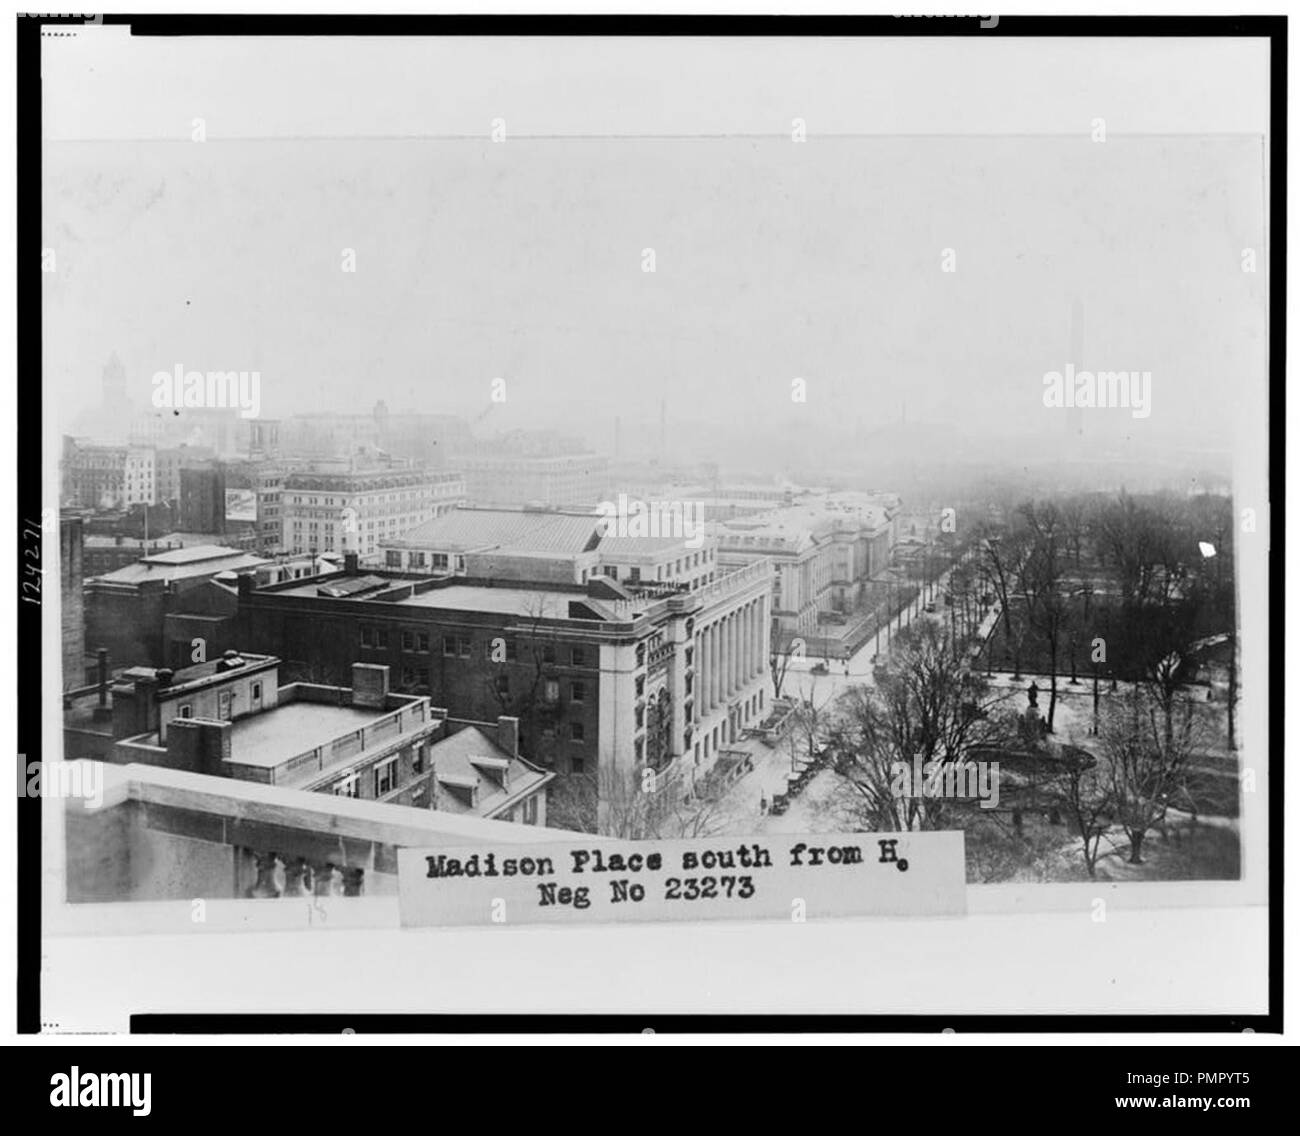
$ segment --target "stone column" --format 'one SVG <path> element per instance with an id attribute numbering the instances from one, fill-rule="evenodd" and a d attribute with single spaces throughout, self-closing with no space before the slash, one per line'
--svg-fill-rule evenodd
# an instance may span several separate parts
<path id="1" fill-rule="evenodd" d="M 744 686 L 749 680 L 749 604 L 747 603 L 736 614 L 736 686 Z"/>
<path id="2" fill-rule="evenodd" d="M 705 652 L 706 632 L 702 629 L 695 638 L 694 659 L 695 676 L 693 685 L 694 699 L 697 715 L 702 717 L 707 708 L 706 693 L 706 663 Z"/>
<path id="3" fill-rule="evenodd" d="M 740 609 L 740 657 L 736 661 L 740 668 L 740 685 L 744 686 L 749 680 L 749 603 Z"/>
<path id="4" fill-rule="evenodd" d="M 729 698 L 734 688 L 734 615 L 728 614 L 725 618 L 724 626 L 725 630 L 723 644 L 725 679 L 723 692 L 724 698 Z"/>
<path id="5" fill-rule="evenodd" d="M 731 688 L 730 693 L 734 693 L 739 688 L 741 681 L 741 612 L 738 608 L 731 616 L 732 638 L 731 648 L 732 660 L 730 671 L 731 679 Z"/>
<path id="6" fill-rule="evenodd" d="M 710 708 L 714 709 L 718 705 L 720 693 L 721 671 L 719 653 L 720 631 L 720 621 L 716 621 L 709 629 L 710 649 Z"/>
<path id="7" fill-rule="evenodd" d="M 715 625 L 716 636 L 715 647 L 715 657 L 717 665 L 717 681 L 715 685 L 715 705 L 721 704 L 725 696 L 725 689 L 726 685 L 725 638 L 726 627 L 725 618 L 720 618 Z"/>

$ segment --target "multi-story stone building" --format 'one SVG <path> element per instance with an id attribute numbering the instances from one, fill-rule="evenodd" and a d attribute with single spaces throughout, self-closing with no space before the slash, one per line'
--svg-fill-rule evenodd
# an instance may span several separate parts
<path id="1" fill-rule="evenodd" d="M 62 496 L 64 505 L 89 509 L 128 509 L 135 505 L 153 505 L 156 499 L 154 451 L 147 447 L 96 443 L 65 437 L 62 464 Z"/>
<path id="2" fill-rule="evenodd" d="M 155 481 L 157 502 L 168 503 L 179 508 L 181 499 L 181 469 L 193 464 L 207 462 L 215 456 L 212 448 L 201 446 L 179 445 L 175 446 L 160 446 L 155 449 Z"/>
<path id="3" fill-rule="evenodd" d="M 397 537 L 381 541 L 384 567 L 419 574 L 583 584 L 599 565 L 599 517 L 588 512 L 461 507 L 446 511 Z"/>
<path id="4" fill-rule="evenodd" d="M 423 522 L 452 509 L 464 501 L 464 480 L 457 474 L 394 464 L 378 468 L 358 469 L 353 463 L 321 464 L 288 474 L 280 494 L 281 546 L 285 552 L 355 552 L 364 558 L 376 557 L 384 543 L 397 538 Z"/>
<path id="5" fill-rule="evenodd" d="M 467 499 L 471 504 L 485 506 L 519 506 L 534 504 L 559 508 L 592 508 L 608 493 L 609 459 L 591 452 L 554 455 L 535 455 L 488 452 L 457 456 L 455 464 L 464 475 Z"/>
<path id="6" fill-rule="evenodd" d="M 196 611 L 195 597 L 189 593 L 222 574 L 253 570 L 268 564 L 263 558 L 232 548 L 200 545 L 173 549 L 141 558 L 130 565 L 85 582 L 86 646 L 92 651 L 106 647 L 115 664 L 147 664 L 160 667 L 169 661 L 166 630 L 168 618 L 176 613 Z M 233 588 L 227 609 L 209 613 L 223 618 L 234 613 Z M 211 607 L 206 598 L 197 610 L 206 611 Z"/>
<path id="7" fill-rule="evenodd" d="M 570 511 L 460 507 L 417 527 L 400 538 L 382 543 L 385 568 L 429 575 L 457 575 L 488 579 L 583 584 L 595 574 L 632 585 L 672 583 L 694 588 L 710 582 L 717 574 L 716 544 L 702 532 L 682 535 L 626 536 L 608 528 L 600 514 L 589 511 Z"/>
<path id="8" fill-rule="evenodd" d="M 763 715 L 769 647 L 771 568 L 766 559 L 691 587 L 713 573 L 686 567 L 684 553 L 680 579 L 631 582 L 593 574 L 584 583 L 419 576 L 359 569 L 354 557 L 339 576 L 261 588 L 242 578 L 237 623 L 241 643 L 283 656 L 288 673 L 329 683 L 359 661 L 387 664 L 398 690 L 427 694 L 462 717 L 484 719 L 503 712 L 519 718 L 523 753 L 558 774 L 627 779 L 650 767 L 666 782 L 692 786 Z"/>
<path id="9" fill-rule="evenodd" d="M 518 756 L 518 721 L 504 716 L 491 723 L 453 719 L 423 696 L 396 694 L 389 691 L 387 666 L 354 665 L 350 687 L 279 683 L 279 659 L 230 650 L 211 662 L 176 670 L 135 667 L 122 672 L 113 682 L 110 713 L 86 717 L 70 706 L 64 728 L 71 751 L 120 764 L 137 763 L 343 797 L 532 824 L 545 824 L 545 788 L 555 777 Z M 81 699 L 97 698 L 90 690 Z"/>
<path id="10" fill-rule="evenodd" d="M 734 567 L 769 557 L 773 563 L 773 612 L 782 638 L 813 636 L 822 618 L 846 616 L 858 609 L 869 582 L 888 568 L 893 541 L 894 517 L 887 505 L 865 494 L 827 494 L 807 498 L 802 502 L 765 513 L 708 525 L 710 536 L 717 544 L 720 565 Z"/>

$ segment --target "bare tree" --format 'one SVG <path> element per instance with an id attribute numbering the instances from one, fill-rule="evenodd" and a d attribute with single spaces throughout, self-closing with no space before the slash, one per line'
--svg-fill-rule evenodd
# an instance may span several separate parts
<path id="1" fill-rule="evenodd" d="M 1059 509 L 1064 545 L 1070 556 L 1073 566 L 1077 571 L 1082 565 L 1082 549 L 1090 533 L 1089 503 L 1078 495 L 1065 498 L 1060 504 Z"/>
<path id="2" fill-rule="evenodd" d="M 489 643 L 489 660 L 499 665 L 489 667 L 483 681 L 486 689 L 502 714 L 519 718 L 520 732 L 530 757 L 545 761 L 554 745 L 552 732 L 560 717 L 561 706 L 558 697 L 558 686 L 548 690 L 548 682 L 555 682 L 557 639 L 548 623 L 555 617 L 549 596 L 539 593 L 529 597 L 519 627 L 520 634 L 512 640 L 493 641 Z"/>
<path id="3" fill-rule="evenodd" d="M 771 634 L 772 651 L 769 662 L 769 667 L 773 683 L 774 698 L 780 698 L 792 657 L 802 657 L 802 639 L 794 638 L 787 643 L 784 651 L 780 649 L 782 638 L 779 622 L 773 619 Z"/>
<path id="4" fill-rule="evenodd" d="M 688 796 L 679 781 L 667 782 L 647 767 L 639 769 L 601 769 L 598 774 L 573 775 L 564 779 L 548 803 L 548 823 L 554 827 L 594 833 L 625 840 L 686 839 L 714 835 L 722 829 L 726 817 L 721 807 L 721 793 L 707 783 Z"/>
<path id="5" fill-rule="evenodd" d="M 1102 728 L 1099 741 L 1108 767 L 1109 791 L 1115 821 L 1122 827 L 1129 840 L 1129 863 L 1140 864 L 1145 835 L 1164 821 L 1171 798 L 1185 791 L 1184 781 L 1190 760 L 1205 738 L 1204 724 L 1189 701 L 1183 701 L 1176 715 L 1167 720 L 1158 700 L 1137 687 L 1117 703 L 1117 711 Z"/>
<path id="6" fill-rule="evenodd" d="M 818 748 L 823 741 L 828 716 L 816 703 L 817 677 L 813 676 L 805 698 L 801 688 L 799 700 L 791 716 L 790 722 L 791 728 L 787 736 L 792 757 L 802 756 L 811 761 L 816 757 Z"/>
<path id="7" fill-rule="evenodd" d="M 1096 526 L 1099 549 L 1113 562 L 1125 603 L 1138 604 L 1147 602 L 1158 583 L 1160 565 L 1167 559 L 1171 546 L 1169 525 L 1159 513 L 1124 492 L 1118 499 L 1101 510 Z"/>
<path id="8" fill-rule="evenodd" d="M 932 762 L 942 765 L 962 760 L 973 747 L 1005 744 L 1013 726 L 999 706 L 1008 696 L 991 690 L 981 675 L 969 668 L 966 641 L 959 641 L 954 651 L 943 626 L 936 620 L 922 618 L 897 635 L 893 652 L 874 669 L 874 687 L 852 687 L 841 700 L 842 717 L 831 734 L 831 742 L 842 753 L 841 766 L 852 792 L 858 795 L 862 819 L 880 831 L 914 830 L 943 827 L 946 802 L 940 797 L 898 793 L 899 769 L 924 768 Z"/>
<path id="9" fill-rule="evenodd" d="M 1021 511 L 1026 520 L 1030 543 L 1021 570 L 1022 592 L 1025 598 L 1026 622 L 1043 636 L 1049 651 L 1050 695 L 1046 729 L 1053 731 L 1058 695 L 1058 676 L 1060 653 L 1072 617 L 1071 600 L 1063 581 L 1064 522 L 1057 507 L 1050 503 L 1037 505 L 1031 502 L 1022 506 Z"/>
<path id="10" fill-rule="evenodd" d="M 1001 606 L 1001 618 L 1007 651 L 1012 655 L 1016 679 L 1020 677 L 1021 651 L 1024 629 L 1017 621 L 1012 606 L 1012 599 L 1020 590 L 1021 577 L 1030 553 L 1030 543 L 1026 540 L 1023 529 L 1005 526 L 985 527 L 980 535 L 980 546 L 990 580 Z M 992 650 L 991 637 L 987 649 Z"/>
<path id="11" fill-rule="evenodd" d="M 1077 746 L 1062 746 L 1051 791 L 1062 809 L 1070 818 L 1076 833 L 1081 840 L 1083 860 L 1090 878 L 1095 878 L 1101 842 L 1111 824 L 1113 801 L 1108 777 L 1094 756 Z"/>

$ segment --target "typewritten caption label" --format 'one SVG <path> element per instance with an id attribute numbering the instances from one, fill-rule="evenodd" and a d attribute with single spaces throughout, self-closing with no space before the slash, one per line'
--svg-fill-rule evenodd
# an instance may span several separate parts
<path id="1" fill-rule="evenodd" d="M 964 836 L 958 832 L 789 835 L 630 842 L 576 838 L 558 842 L 466 848 L 405 848 L 398 851 L 399 897 L 403 927 L 562 922 L 666 921 L 729 918 L 790 920 L 792 900 L 800 900 L 806 919 L 874 915 L 959 915 L 965 912 Z"/>

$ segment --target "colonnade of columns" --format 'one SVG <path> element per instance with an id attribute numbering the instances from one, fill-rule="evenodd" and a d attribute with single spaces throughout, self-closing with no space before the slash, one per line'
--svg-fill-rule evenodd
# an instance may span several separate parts
<path id="1" fill-rule="evenodd" d="M 767 663 L 763 648 L 767 616 L 765 596 L 750 601 L 723 616 L 696 633 L 696 682 L 694 688 L 697 708 L 702 719 L 766 669 Z"/>

